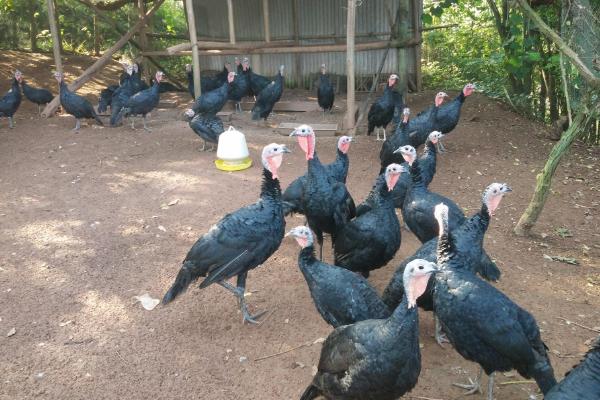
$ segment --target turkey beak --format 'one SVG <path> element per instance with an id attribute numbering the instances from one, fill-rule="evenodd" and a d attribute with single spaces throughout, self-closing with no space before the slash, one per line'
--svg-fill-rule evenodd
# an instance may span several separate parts
<path id="1" fill-rule="evenodd" d="M 507 193 L 514 191 L 512 189 L 512 188 L 506 185 L 504 189 L 504 192 Z"/>
<path id="2" fill-rule="evenodd" d="M 285 153 L 291 153 L 291 152 L 286 146 L 282 146 L 282 152 Z"/>
<path id="3" fill-rule="evenodd" d="M 399 148 L 394 151 L 393 154 L 402 153 L 401 148 L 400 146 Z"/>

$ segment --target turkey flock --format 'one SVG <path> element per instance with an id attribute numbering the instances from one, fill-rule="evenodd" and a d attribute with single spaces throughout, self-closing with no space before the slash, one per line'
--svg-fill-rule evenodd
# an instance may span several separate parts
<path id="1" fill-rule="evenodd" d="M 441 347 L 446 341 L 464 358 L 480 365 L 479 375 L 468 383 L 456 383 L 468 393 L 481 393 L 483 373 L 488 376 L 487 399 L 494 400 L 494 373 L 515 370 L 525 378 L 534 380 L 546 400 L 600 399 L 600 337 L 581 362 L 558 384 L 538 325 L 534 317 L 492 284 L 501 278 L 501 271 L 483 246 L 485 235 L 502 199 L 512 191 L 507 183 L 492 182 L 481 190 L 481 208 L 469 216 L 453 200 L 428 188 L 435 176 L 438 153 L 445 151 L 442 143 L 457 126 L 465 99 L 473 93 L 475 85 L 467 84 L 456 98 L 446 103 L 447 93 L 437 92 L 432 105 L 413 117 L 401 94 L 394 90 L 399 78 L 394 73 L 388 77 L 383 94 L 373 103 L 368 113 L 368 135 L 375 131 L 381 144 L 379 170 L 363 203 L 356 204 L 347 184 L 352 136 L 338 137 L 335 161 L 325 165 L 319 160 L 316 131 L 308 124 L 300 124 L 290 134 L 304 154 L 307 170 L 282 191 L 279 180 L 284 157 L 291 152 L 286 144 L 271 143 L 262 149 L 262 182 L 259 200 L 226 215 L 192 245 L 161 303 L 168 305 L 201 277 L 200 289 L 216 283 L 237 298 L 244 323 L 258 323 L 265 311 L 251 314 L 245 296 L 248 272 L 266 262 L 290 237 L 299 244 L 298 264 L 318 313 L 334 329 L 323 343 L 316 374 L 299 399 L 398 399 L 416 386 L 421 369 L 418 308 L 434 313 L 435 338 Z M 217 114 L 230 99 L 240 112 L 243 97 L 256 97 L 251 120 L 267 120 L 284 89 L 284 65 L 270 78 L 252 72 L 247 58 L 235 60 L 235 68 L 226 63 L 219 74 L 201 79 L 202 96 L 195 97 L 192 70 L 187 65 L 188 89 L 194 104 L 184 112 L 190 127 L 212 150 L 225 126 Z M 103 126 L 102 116 L 110 109 L 109 126 L 120 126 L 127 117 L 135 130 L 134 117 L 142 116 L 144 129 L 148 131 L 147 117 L 159 103 L 160 93 L 174 88 L 163 84 L 163 73 L 157 72 L 150 86 L 142 80 L 139 65 L 126 65 L 118 83 L 102 90 L 97 108 L 69 89 L 61 74 L 56 72 L 62 109 L 75 118 L 78 132 L 81 119 L 91 119 Z M 0 99 L 0 117 L 7 117 L 11 128 L 23 94 L 39 107 L 52 101 L 52 92 L 27 85 L 20 71 L 15 72 L 10 91 Z M 388 266 L 402 245 L 402 230 L 421 241 L 419 249 L 396 266 L 394 274 L 381 295 L 368 282 L 370 271 Z M 332 111 L 335 94 L 324 64 L 319 73 L 318 104 L 324 113 Z M 286 230 L 286 216 L 302 213 L 307 223 Z M 325 263 L 322 250 L 327 241 L 333 248 L 333 260 Z M 391 135 L 385 130 L 392 123 Z"/>

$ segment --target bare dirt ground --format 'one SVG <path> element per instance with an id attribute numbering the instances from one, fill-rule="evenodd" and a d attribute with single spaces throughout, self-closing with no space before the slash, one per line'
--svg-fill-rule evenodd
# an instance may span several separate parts
<path id="1" fill-rule="evenodd" d="M 247 298 L 253 310 L 270 310 L 260 326 L 243 325 L 234 297 L 216 285 L 200 291 L 196 285 L 172 304 L 146 312 L 133 297 L 147 293 L 159 299 L 172 282 L 189 247 L 227 212 L 256 200 L 259 192 L 259 153 L 263 145 L 275 141 L 288 144 L 293 150 L 281 169 L 283 188 L 307 168 L 301 151 L 291 139 L 251 123 L 248 112 L 233 116 L 232 124 L 245 132 L 255 166 L 243 172 L 225 173 L 214 169 L 214 153 L 197 152 L 201 142 L 178 116 L 190 101 L 186 94 L 167 95 L 180 101 L 178 109 L 158 109 L 152 116 L 153 133 L 86 125 L 78 135 L 70 132 L 75 120 L 63 115 L 46 120 L 37 118 L 35 105 L 24 101 L 16 116 L 17 129 L 8 130 L 6 120 L 0 121 L 0 305 L 0 399 L 296 399 L 310 381 L 322 345 L 311 343 L 332 331 L 317 314 L 296 263 L 298 246 L 289 238 L 264 265 L 249 274 Z M 515 238 L 512 229 L 530 199 L 536 176 L 553 144 L 542 137 L 546 128 L 520 117 L 501 104 L 477 94 L 467 100 L 459 127 L 445 140 L 449 153 L 441 156 L 432 189 L 450 197 L 472 214 L 480 205 L 480 193 L 492 181 L 508 182 L 515 191 L 505 198 L 487 234 L 486 247 L 504 273 L 497 286 L 537 318 L 559 380 L 579 358 L 596 333 L 577 324 L 600 330 L 600 296 L 599 165 L 600 149 L 577 144 L 558 169 L 552 195 L 535 230 L 535 238 Z M 461 358 L 448 344 L 443 350 L 433 340 L 432 314 L 421 312 L 422 372 L 417 386 L 407 398 L 455 399 L 462 397 L 462 389 L 450 385 L 475 375 L 477 367 Z M 349 190 L 359 202 L 368 193 L 377 172 L 380 143 L 361 134 L 350 150 Z M 10 71 L 17 66 L 33 85 L 57 88 L 50 76 L 50 57 L 7 52 L 0 55 L 2 93 L 8 89 Z M 513 373 L 497 377 L 496 399 L 527 399 L 537 388 Z M 382 291 L 398 263 L 419 246 L 413 235 L 403 230 L 403 243 L 395 259 L 372 275 L 371 283 Z M 116 64 L 80 92 L 95 102 L 100 87 L 115 81 L 119 68 Z M 289 115 L 277 114 L 273 121 L 323 122 L 318 112 Z M 327 162 L 335 158 L 335 137 L 318 138 L 320 157 Z M 409 96 L 408 103 L 416 111 L 433 101 L 433 91 Z M 74 57 L 64 62 L 72 74 L 92 63 L 89 59 Z M 571 265 L 546 259 L 544 255 L 576 258 L 580 265 Z M 288 229 L 304 220 L 296 217 L 287 220 Z M 339 109 L 326 120 L 336 121 L 343 116 Z M 298 348 L 263 360 L 257 358 Z M 295 91 L 296 98 L 314 94 Z"/>

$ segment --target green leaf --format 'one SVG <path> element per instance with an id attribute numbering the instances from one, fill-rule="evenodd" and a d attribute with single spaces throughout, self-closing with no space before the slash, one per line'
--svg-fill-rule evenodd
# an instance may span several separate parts
<path id="1" fill-rule="evenodd" d="M 423 23 L 427 25 L 432 24 L 433 20 L 432 16 L 429 14 L 424 13 L 423 15 L 422 13 L 422 19 Z"/>

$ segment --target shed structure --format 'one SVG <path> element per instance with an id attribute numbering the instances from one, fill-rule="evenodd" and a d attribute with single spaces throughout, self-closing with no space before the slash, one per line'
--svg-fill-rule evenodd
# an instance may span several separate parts
<path id="1" fill-rule="evenodd" d="M 200 60 L 201 69 L 221 70 L 225 61 L 231 61 L 234 56 L 249 56 L 253 70 L 264 75 L 274 75 L 281 64 L 286 66 L 286 82 L 288 86 L 309 88 L 322 63 L 326 64 L 330 74 L 341 76 L 346 75 L 346 62 L 345 57 L 347 0 L 233 0 L 216 2 L 209 0 L 192 0 L 198 43 L 201 49 Z M 382 69 L 384 76 L 393 73 L 399 74 L 402 86 L 411 91 L 420 90 L 420 57 L 422 0 L 357 0 L 355 33 L 356 53 L 354 66 L 358 90 L 367 90 L 387 48 L 396 13 L 400 12 L 390 49 Z M 152 55 L 159 56 L 192 54 L 188 49 L 175 52 L 147 52 Z"/>
<path id="2" fill-rule="evenodd" d="M 380 78 L 395 72 L 400 78 L 399 90 L 403 92 L 408 90 L 417 91 L 421 89 L 420 61 L 421 57 L 422 0 L 228 0 L 224 1 L 202 0 L 185 0 L 181 2 L 189 30 L 189 41 L 158 51 L 145 50 L 147 42 L 145 25 L 165 0 L 153 0 L 151 8 L 147 9 L 147 0 L 116 0 L 108 6 L 102 2 L 104 8 L 120 7 L 129 1 L 137 4 L 140 19 L 121 38 L 78 78 L 69 85 L 69 90 L 76 90 L 109 61 L 113 54 L 129 41 L 141 51 L 141 55 L 160 68 L 154 57 L 192 55 L 195 92 L 200 93 L 200 69 L 220 70 L 225 62 L 235 56 L 242 57 L 249 56 L 253 71 L 272 77 L 281 65 L 286 65 L 286 86 L 311 88 L 321 65 L 325 64 L 339 91 L 349 88 L 346 116 L 347 128 L 354 128 L 356 124 L 354 90 L 370 90 L 369 98 L 364 103 L 358 121 L 364 116 L 367 103 Z M 49 11 L 50 26 L 53 36 L 53 44 L 57 67 L 60 61 L 57 24 Z M 112 20 L 92 0 L 77 0 L 89 7 L 100 17 L 119 30 Z M 60 101 L 57 96 L 44 110 L 43 114 L 50 117 Z M 140 37 L 139 44 L 131 37 L 137 33 Z M 51 12 L 53 2 L 47 0 Z"/>

